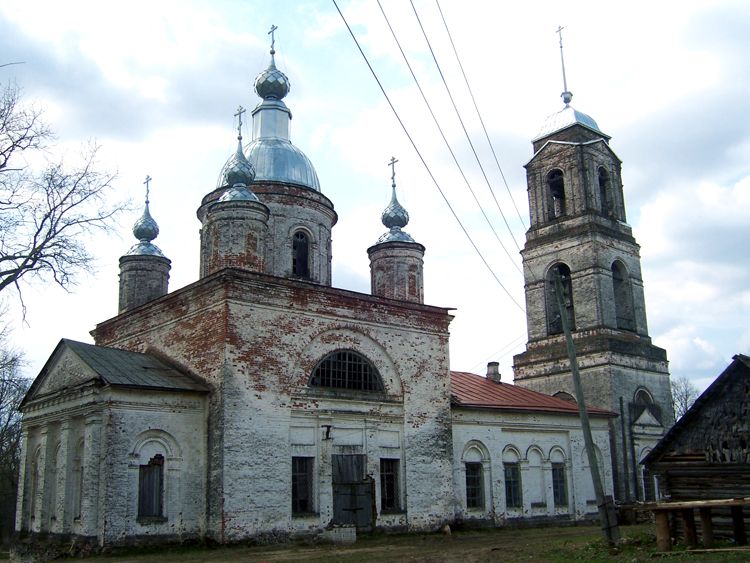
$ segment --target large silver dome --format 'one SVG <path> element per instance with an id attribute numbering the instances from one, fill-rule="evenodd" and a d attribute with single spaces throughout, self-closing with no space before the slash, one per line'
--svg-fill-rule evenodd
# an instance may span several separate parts
<path id="1" fill-rule="evenodd" d="M 320 186 L 317 174 L 311 162 L 305 154 L 288 140 L 279 138 L 259 138 L 254 140 L 246 146 L 245 151 L 247 158 L 255 170 L 255 183 L 266 181 L 280 182 L 296 184 L 320 191 Z"/>

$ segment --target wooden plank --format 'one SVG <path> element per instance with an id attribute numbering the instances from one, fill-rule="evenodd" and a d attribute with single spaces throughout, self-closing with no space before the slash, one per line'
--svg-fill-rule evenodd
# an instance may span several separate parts
<path id="1" fill-rule="evenodd" d="M 742 506 L 732 506 L 731 510 L 735 541 L 736 545 L 747 545 L 747 537 L 744 525 L 744 522 Z"/>
<path id="2" fill-rule="evenodd" d="M 696 527 L 693 509 L 682 509 L 681 513 L 683 519 L 686 544 L 691 548 L 697 547 L 697 538 Z"/>
<path id="3" fill-rule="evenodd" d="M 744 497 L 742 498 L 722 499 L 702 500 L 680 501 L 664 501 L 652 503 L 644 503 L 634 508 L 638 510 L 666 511 L 692 508 L 710 507 L 735 506 L 750 505 L 750 497 Z"/>
<path id="4" fill-rule="evenodd" d="M 713 525 L 711 517 L 711 507 L 703 507 L 699 509 L 701 523 L 703 544 L 705 548 L 712 548 L 714 540 L 713 531 Z"/>
<path id="5" fill-rule="evenodd" d="M 656 534 L 657 544 L 657 550 L 662 552 L 671 551 L 672 546 L 671 543 L 671 538 L 669 522 L 669 514 L 665 511 L 655 512 Z"/>

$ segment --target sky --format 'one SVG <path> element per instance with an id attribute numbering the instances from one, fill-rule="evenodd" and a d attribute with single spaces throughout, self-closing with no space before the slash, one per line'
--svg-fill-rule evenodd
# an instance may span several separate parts
<path id="1" fill-rule="evenodd" d="M 87 244 L 94 257 L 94 275 L 81 275 L 68 293 L 51 283 L 22 284 L 27 311 L 24 322 L 15 293 L 3 295 L 15 345 L 26 353 L 25 375 L 35 377 L 61 337 L 90 342 L 89 330 L 117 313 L 118 260 L 136 241 L 130 231 L 142 208 L 145 175 L 151 175 L 151 212 L 162 230 L 155 242 L 172 261 L 171 291 L 198 279 L 199 222 L 194 214 L 203 196 L 215 187 L 219 172 L 236 145 L 233 113 L 239 105 L 252 109 L 259 100 L 252 90 L 253 78 L 269 64 L 269 27 L 276 24 L 276 63 L 291 81 L 292 140 L 315 164 L 323 193 L 333 201 L 340 220 L 333 230 L 333 286 L 369 293 L 368 247 L 386 230 L 379 218 L 390 197 L 390 158 L 395 155 L 398 197 L 412 218 L 405 230 L 425 246 L 425 303 L 454 308 L 450 346 L 452 369 L 484 373 L 488 361 L 499 361 L 503 380 L 512 383 L 512 356 L 525 348 L 526 328 L 520 254 L 529 220 L 524 165 L 532 156 L 531 142 L 547 116 L 563 108 L 558 26 L 563 26 L 565 66 L 573 106 L 594 118 L 621 160 L 628 221 L 640 246 L 650 337 L 668 352 L 672 377 L 687 377 L 703 390 L 737 354 L 750 352 L 750 251 L 750 104 L 746 101 L 750 86 L 750 5 L 745 1 L 517 2 L 413 0 L 416 11 L 404 0 L 381 0 L 381 5 L 463 170 L 465 181 L 436 129 L 376 0 L 339 0 L 339 6 L 426 164 L 422 163 L 384 97 L 332 1 L 267 1 L 53 2 L 6 0 L 0 4 L 0 62 L 24 62 L 0 69 L 0 83 L 15 81 L 57 135 L 46 157 L 73 163 L 85 142 L 99 143 L 100 169 L 118 172 L 111 199 L 132 199 L 135 210 L 122 215 L 112 236 L 94 236 Z M 440 6 L 501 168 L 496 165 L 441 20 Z M 467 141 L 430 53 L 432 48 L 475 149 Z M 480 259 L 440 195 L 438 184 L 493 272 Z"/>

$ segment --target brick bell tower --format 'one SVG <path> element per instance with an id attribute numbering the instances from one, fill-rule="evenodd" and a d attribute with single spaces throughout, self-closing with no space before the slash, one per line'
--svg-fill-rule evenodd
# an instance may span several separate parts
<path id="1" fill-rule="evenodd" d="M 533 158 L 526 164 L 530 222 L 523 253 L 528 339 L 526 351 L 514 357 L 515 384 L 545 393 L 573 400 L 574 390 L 560 317 L 567 313 L 572 329 L 587 404 L 608 409 L 620 415 L 610 423 L 613 474 L 616 498 L 621 501 L 648 498 L 653 495 L 653 481 L 638 464 L 674 421 L 666 351 L 653 345 L 648 334 L 639 249 L 626 218 L 621 175 L 621 162 L 610 146 L 610 137 L 602 132 L 593 118 L 569 106 L 573 95 L 565 87 L 562 110 L 548 117 L 533 143 Z M 562 277 L 566 310 L 561 313 L 555 299 L 552 281 L 555 271 Z"/>

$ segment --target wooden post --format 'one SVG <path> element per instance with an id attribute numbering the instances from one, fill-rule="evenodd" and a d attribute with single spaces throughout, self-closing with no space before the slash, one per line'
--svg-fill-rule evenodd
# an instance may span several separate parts
<path id="1" fill-rule="evenodd" d="M 555 271 L 553 278 L 554 289 L 562 326 L 565 337 L 581 424 L 588 459 L 600 518 L 600 524 L 605 541 L 611 546 L 615 545 L 619 542 L 620 536 L 613 501 L 610 494 L 605 497 L 593 440 L 578 367 L 575 348 L 568 321 L 568 314 L 564 302 L 562 284 L 559 271 Z"/>
<path id="2" fill-rule="evenodd" d="M 744 527 L 743 508 L 741 505 L 731 506 L 731 512 L 734 532 L 734 536 L 736 545 L 747 545 L 747 535 Z"/>
<path id="3" fill-rule="evenodd" d="M 667 510 L 654 510 L 655 517 L 657 546 L 657 550 L 662 552 L 671 551 L 672 547 L 669 520 L 669 514 Z"/>
<path id="4" fill-rule="evenodd" d="M 693 548 L 697 547 L 697 538 L 696 527 L 693 509 L 691 508 L 681 509 L 681 513 L 684 524 L 685 540 L 688 547 Z"/>
<path id="5" fill-rule="evenodd" d="M 704 507 L 699 509 L 701 522 L 703 543 L 704 547 L 709 548 L 713 546 L 713 528 L 711 514 L 711 507 Z"/>

